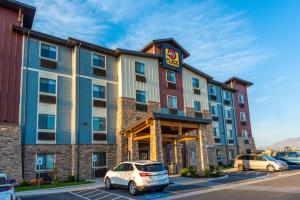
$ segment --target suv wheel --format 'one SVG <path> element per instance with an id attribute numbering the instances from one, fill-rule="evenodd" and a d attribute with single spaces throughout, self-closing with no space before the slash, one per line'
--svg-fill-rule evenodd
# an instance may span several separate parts
<path id="1" fill-rule="evenodd" d="M 273 165 L 269 165 L 268 164 L 267 169 L 269 172 L 274 172 L 275 171 L 275 167 Z"/>
<path id="2" fill-rule="evenodd" d="M 240 171 L 244 171 L 245 169 L 246 168 L 242 165 L 238 165 L 239 172 Z"/>
<path id="3" fill-rule="evenodd" d="M 111 190 L 113 187 L 111 183 L 111 180 L 108 178 L 106 178 L 105 182 L 105 186 L 107 190 Z"/>
<path id="4" fill-rule="evenodd" d="M 136 185 L 134 181 L 130 181 L 128 187 L 129 191 L 132 196 L 135 196 L 138 192 L 137 186 Z"/>

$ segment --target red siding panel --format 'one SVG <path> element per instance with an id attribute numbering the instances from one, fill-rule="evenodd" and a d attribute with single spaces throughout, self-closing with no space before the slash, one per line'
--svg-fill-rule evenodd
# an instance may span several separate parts
<path id="1" fill-rule="evenodd" d="M 20 93 L 21 68 L 22 52 L 22 36 L 11 31 L 11 27 L 12 23 L 18 25 L 17 19 L 18 17 L 18 13 L 2 8 L 0 8 L 0 123 L 6 122 L 13 124 L 19 124 L 19 115 Z"/>

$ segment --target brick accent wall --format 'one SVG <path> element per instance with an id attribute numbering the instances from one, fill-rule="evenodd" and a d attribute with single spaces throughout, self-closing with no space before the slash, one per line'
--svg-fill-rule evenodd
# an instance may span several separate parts
<path id="1" fill-rule="evenodd" d="M 22 169 L 21 154 L 21 150 L 20 127 L 17 125 L 0 124 L 0 139 L 1 143 L 0 152 L 0 172 L 2 172 L 6 173 L 9 178 L 12 179 L 18 180 L 22 179 Z"/>

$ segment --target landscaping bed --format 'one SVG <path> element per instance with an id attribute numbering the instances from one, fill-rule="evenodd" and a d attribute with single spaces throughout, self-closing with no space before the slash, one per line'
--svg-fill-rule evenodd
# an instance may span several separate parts
<path id="1" fill-rule="evenodd" d="M 211 168 L 206 168 L 202 173 L 198 174 L 197 174 L 195 169 L 193 168 L 184 168 L 180 170 L 180 176 L 184 177 L 197 178 L 216 178 L 225 176 L 222 172 L 223 169 L 219 167 L 209 167 Z"/>

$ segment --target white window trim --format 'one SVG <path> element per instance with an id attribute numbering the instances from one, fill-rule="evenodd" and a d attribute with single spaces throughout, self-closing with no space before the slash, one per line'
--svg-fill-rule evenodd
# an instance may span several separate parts
<path id="1" fill-rule="evenodd" d="M 198 78 L 192 77 L 192 85 L 193 89 L 200 89 L 200 80 Z M 193 79 L 197 79 L 199 84 L 199 86 L 198 87 L 194 87 L 193 84 Z"/>
<path id="2" fill-rule="evenodd" d="M 54 153 L 38 153 L 36 154 L 35 155 L 35 171 L 38 172 L 47 172 L 51 170 L 56 167 L 56 154 Z M 39 170 L 37 167 L 37 155 L 39 154 L 53 154 L 54 163 L 53 164 L 53 168 L 51 169 L 43 169 Z"/>
<path id="3" fill-rule="evenodd" d="M 226 134 L 228 140 L 229 139 L 233 139 L 234 138 L 233 135 L 233 130 L 232 129 L 228 129 L 227 130 L 227 136 Z M 229 131 L 231 130 L 232 136 L 233 137 L 229 137 Z"/>
<path id="4" fill-rule="evenodd" d="M 209 85 L 209 94 L 212 95 L 218 95 L 216 94 L 217 92 L 216 93 L 216 86 L 212 85 Z M 211 87 L 215 88 L 213 91 L 215 92 L 213 93 L 211 92 L 210 87 Z"/>
<path id="5" fill-rule="evenodd" d="M 249 138 L 248 135 L 248 131 L 246 130 L 242 130 L 242 138 L 244 139 L 248 139 Z M 247 137 L 243 137 L 246 135 L 243 133 L 246 133 Z"/>
<path id="6" fill-rule="evenodd" d="M 238 100 L 240 104 L 244 104 L 245 102 L 244 95 L 242 94 L 238 94 Z M 241 103 L 240 99 L 240 96 L 244 97 L 242 99 L 243 101 Z"/>
<path id="7" fill-rule="evenodd" d="M 106 70 L 106 66 L 107 64 L 106 59 L 106 55 L 95 52 L 91 52 L 91 66 L 94 68 L 102 69 Z M 105 61 L 104 69 L 103 67 L 101 67 L 93 65 L 93 58 L 94 54 L 96 54 L 104 57 Z"/>
<path id="8" fill-rule="evenodd" d="M 211 110 L 211 115 L 214 116 L 218 116 L 218 110 L 217 105 L 210 105 Z M 213 111 L 212 107 L 215 107 L 216 109 L 216 114 L 213 114 L 212 110 Z"/>
<path id="9" fill-rule="evenodd" d="M 247 121 L 246 113 L 245 112 L 240 112 L 240 119 L 241 121 L 246 122 Z M 242 119 L 242 115 L 244 115 L 245 119 Z M 243 114 L 242 114 L 243 113 Z"/>
<path id="10" fill-rule="evenodd" d="M 171 83 L 176 84 L 176 73 L 173 71 L 169 70 L 165 70 L 166 81 Z M 174 83 L 173 81 L 169 81 L 167 77 L 167 72 L 175 73 L 174 74 Z"/>
<path id="11" fill-rule="evenodd" d="M 41 95 L 55 96 L 56 98 L 57 94 L 57 77 L 56 75 L 56 79 L 53 79 L 42 76 L 39 76 L 39 79 L 38 84 L 39 84 L 38 89 L 39 95 L 43 94 Z M 50 80 L 54 80 L 55 82 L 55 94 L 46 92 L 40 92 L 40 79 L 42 78 Z"/>
<path id="12" fill-rule="evenodd" d="M 230 92 L 226 91 L 223 91 L 223 96 L 224 100 L 230 100 L 230 96 Z M 228 94 L 229 96 L 229 98 L 227 98 L 226 94 Z"/>
<path id="13" fill-rule="evenodd" d="M 43 59 L 51 60 L 52 61 L 56 61 L 57 63 L 58 59 L 58 46 L 50 43 L 40 41 L 39 44 L 39 57 Z M 44 44 L 56 47 L 56 59 L 49 58 L 41 56 L 41 45 Z"/>
<path id="14" fill-rule="evenodd" d="M 231 119 L 231 110 L 229 110 L 225 110 L 225 114 L 226 112 L 225 117 L 227 119 Z M 230 117 L 228 117 L 227 112 L 229 111 L 230 113 Z"/>
<path id="15" fill-rule="evenodd" d="M 220 136 L 219 127 L 214 127 L 213 126 L 213 130 L 215 128 L 217 133 L 216 137 L 215 134 L 214 137 L 215 138 L 220 138 Z M 214 132 L 212 133 L 214 134 Z M 219 144 L 219 143 L 218 142 L 218 144 Z"/>
<path id="16" fill-rule="evenodd" d="M 178 105 L 177 98 L 176 96 L 168 95 L 167 96 L 167 102 L 168 108 L 173 108 L 177 109 L 178 106 L 177 103 Z M 176 107 L 170 107 L 169 102 L 169 97 L 175 97 L 176 101 Z"/>
<path id="17" fill-rule="evenodd" d="M 98 83 L 93 83 L 92 92 L 93 101 L 94 100 L 102 100 L 106 101 L 107 97 L 107 89 L 105 85 L 97 84 Z M 94 85 L 97 86 L 101 86 L 105 88 L 105 98 L 101 98 L 95 97 L 93 95 L 93 89 Z"/>
<path id="18" fill-rule="evenodd" d="M 148 99 L 147 101 L 147 96 L 146 91 L 142 90 L 138 90 L 139 89 L 136 90 L 135 91 L 135 100 L 137 104 L 140 104 L 147 105 Z M 145 102 L 146 103 L 142 102 L 137 101 L 136 97 L 137 93 L 137 90 L 140 91 L 145 92 Z"/>
<path id="19" fill-rule="evenodd" d="M 106 166 L 97 167 L 93 166 L 93 160 L 92 163 L 92 168 L 94 169 L 95 168 L 96 169 L 107 168 L 108 164 L 108 159 L 107 158 L 108 158 L 107 154 L 109 154 L 105 151 L 106 152 L 102 151 L 103 152 L 106 154 L 106 162 Z M 97 152 L 92 152 L 91 159 L 92 159 L 94 153 L 99 153 Z M 100 150 L 99 154 L 101 152 Z"/>
<path id="20" fill-rule="evenodd" d="M 195 100 L 194 101 L 194 111 L 198 113 L 201 113 L 202 111 L 201 101 Z M 195 108 L 195 102 L 199 102 L 200 110 L 201 111 L 196 111 Z"/>
<path id="21" fill-rule="evenodd" d="M 141 62 L 137 61 L 134 61 L 135 65 L 134 66 L 134 70 L 136 75 L 142 76 L 146 77 L 145 64 Z M 135 67 L 136 63 L 140 63 L 144 65 L 144 74 L 138 72 L 137 73 L 135 69 L 136 65 Z"/>

